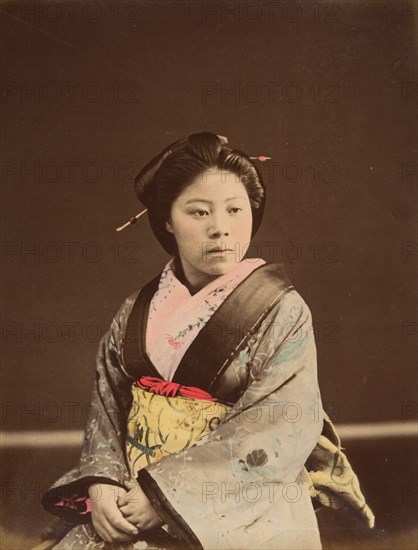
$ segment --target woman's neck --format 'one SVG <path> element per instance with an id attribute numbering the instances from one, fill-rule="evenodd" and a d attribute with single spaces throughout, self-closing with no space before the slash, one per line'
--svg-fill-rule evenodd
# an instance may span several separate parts
<path id="1" fill-rule="evenodd" d="M 194 295 L 210 282 L 218 277 L 217 275 L 213 276 L 208 275 L 207 279 L 199 281 L 200 282 L 191 281 L 186 277 L 180 256 L 176 255 L 174 258 L 174 270 L 177 277 L 180 281 L 183 284 L 187 287 L 191 295 Z"/>

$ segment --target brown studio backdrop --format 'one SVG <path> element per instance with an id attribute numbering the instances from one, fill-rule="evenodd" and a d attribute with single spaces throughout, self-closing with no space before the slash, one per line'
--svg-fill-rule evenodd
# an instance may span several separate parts
<path id="1" fill-rule="evenodd" d="M 152 2 L 133 4 L 97 3 L 96 11 L 83 11 L 78 3 L 72 16 L 65 11 L 52 23 L 43 3 L 33 15 L 22 5 L 3 4 L 2 20 L 2 270 L 2 375 L 3 431 L 79 429 L 94 377 L 94 359 L 100 333 L 105 331 L 122 300 L 156 274 L 168 259 L 151 233 L 145 218 L 118 235 L 114 229 L 141 209 L 132 189 L 134 172 L 169 143 L 194 132 L 208 130 L 228 136 L 231 144 L 254 156 L 265 153 L 274 159 L 261 165 L 268 196 L 264 220 L 251 251 L 267 260 L 285 261 L 296 287 L 311 307 L 317 339 L 319 374 L 324 404 L 337 423 L 413 420 L 416 413 L 414 256 L 416 252 L 414 176 L 416 172 L 415 135 L 416 94 L 413 3 L 383 2 L 334 3 L 281 2 L 272 16 L 261 2 L 253 15 L 242 3 Z M 405 498 L 405 484 L 415 483 L 399 449 L 379 442 L 379 468 L 374 479 L 364 479 L 372 502 L 393 528 L 410 525 L 411 497 Z M 58 458 L 51 467 L 45 450 L 31 459 L 31 470 L 39 473 L 39 485 L 64 471 L 66 466 Z M 4 462 L 8 481 L 26 480 L 28 464 L 18 451 L 11 451 Z M 401 509 L 396 517 L 385 512 L 381 480 L 395 470 L 403 471 L 393 479 L 391 489 Z M 357 467 L 368 476 L 375 465 L 364 442 L 353 451 Z M 12 509 L 21 496 L 6 496 Z M 37 507 L 36 497 L 23 503 L 29 508 Z M 15 516 L 10 525 L 23 530 Z"/>

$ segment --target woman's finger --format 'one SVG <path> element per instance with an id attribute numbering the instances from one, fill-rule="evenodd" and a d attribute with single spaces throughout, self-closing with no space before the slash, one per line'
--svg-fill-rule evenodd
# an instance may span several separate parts
<path id="1" fill-rule="evenodd" d="M 135 540 L 135 536 L 131 535 L 128 535 L 119 531 L 115 529 L 111 529 L 110 534 L 110 542 L 131 542 Z"/>
<path id="2" fill-rule="evenodd" d="M 133 478 L 129 479 L 124 482 L 125 487 L 129 490 L 131 490 L 135 488 L 138 488 L 139 486 L 138 482 Z"/>
<path id="3" fill-rule="evenodd" d="M 100 522 L 93 522 L 93 526 L 100 538 L 106 542 L 111 542 L 109 531 L 110 531 L 110 526 L 107 522 L 102 519 Z"/>
<path id="4" fill-rule="evenodd" d="M 134 490 L 127 493 L 121 497 L 117 499 L 117 505 L 120 509 L 120 507 L 130 503 L 139 503 L 140 501 L 138 497 L 137 492 Z"/>
<path id="5" fill-rule="evenodd" d="M 126 534 L 132 535 L 134 536 L 138 534 L 137 528 L 133 525 L 126 519 L 124 517 L 121 512 L 118 510 L 106 516 L 108 520 L 112 527 Z"/>
<path id="6" fill-rule="evenodd" d="M 128 521 L 133 524 L 137 523 L 131 519 L 139 517 L 138 510 L 135 508 L 127 506 L 124 507 L 120 509 L 121 512 L 123 517 Z"/>
<path id="7" fill-rule="evenodd" d="M 110 525 L 106 519 L 105 520 L 104 514 L 97 515 L 99 514 L 93 512 L 92 517 L 92 523 L 94 528 L 97 533 L 104 541 L 109 542 L 110 540 L 109 539 L 108 528 Z"/>
<path id="8" fill-rule="evenodd" d="M 143 516 L 143 515 L 136 510 L 129 510 L 124 517 L 125 519 L 131 523 L 131 524 L 136 525 L 142 520 Z"/>
<path id="9" fill-rule="evenodd" d="M 104 531 L 105 535 L 103 538 L 105 541 L 110 543 L 115 542 L 128 542 L 133 541 L 135 537 L 133 535 L 129 535 L 118 530 L 114 528 L 109 524 L 108 524 L 106 529 Z"/>
<path id="10" fill-rule="evenodd" d="M 119 507 L 125 505 L 129 501 L 139 502 L 138 497 L 140 488 L 136 480 L 129 480 L 125 482 L 125 487 L 129 490 L 120 497 L 118 498 L 117 503 Z"/>

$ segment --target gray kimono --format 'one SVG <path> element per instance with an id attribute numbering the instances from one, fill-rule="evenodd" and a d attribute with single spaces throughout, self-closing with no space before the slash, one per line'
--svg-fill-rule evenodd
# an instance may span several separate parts
<path id="1" fill-rule="evenodd" d="M 74 525 L 54 548 L 139 548 L 268 549 L 308 549 L 322 548 L 312 500 L 338 508 L 338 502 L 354 509 L 371 525 L 373 517 L 359 489 L 357 479 L 341 451 L 331 424 L 327 420 L 328 431 L 323 430 L 324 418 L 317 378 L 316 350 L 310 310 L 301 296 L 280 272 L 276 283 L 269 278 L 264 289 L 277 285 L 259 316 L 220 368 L 212 363 L 219 361 L 219 335 L 217 349 L 210 348 L 210 338 L 202 339 L 191 355 L 192 359 L 180 366 L 177 382 L 200 387 L 231 407 L 219 425 L 188 449 L 168 456 L 136 472 L 130 472 L 126 454 L 126 422 L 132 400 L 131 386 L 140 374 L 158 375 L 143 348 L 147 309 L 153 290 L 135 294 L 126 300 L 116 315 L 107 334 L 102 338 L 97 357 L 97 375 L 85 432 L 85 439 L 79 465 L 56 482 L 44 496 L 43 503 L 46 509 Z M 88 486 L 93 483 L 107 483 L 122 487 L 133 474 L 165 523 L 165 527 L 142 532 L 132 543 L 107 545 L 98 536 L 91 524 L 87 495 Z M 239 315 L 245 315 L 243 299 L 238 287 L 226 300 Z M 247 298 L 261 302 L 263 289 L 259 279 Z M 314 476 L 329 474 L 325 481 Z M 137 330 L 142 333 L 138 341 L 135 336 Z"/>

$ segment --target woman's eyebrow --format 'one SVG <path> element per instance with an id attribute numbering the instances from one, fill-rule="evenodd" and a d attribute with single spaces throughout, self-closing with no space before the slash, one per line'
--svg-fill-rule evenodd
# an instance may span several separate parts
<path id="1" fill-rule="evenodd" d="M 190 199 L 184 204 L 188 204 L 194 202 L 203 202 L 211 204 L 213 204 L 213 202 L 209 200 L 200 198 L 192 198 L 194 199 Z M 237 196 L 233 197 L 226 198 L 224 202 L 237 199 L 242 199 L 246 200 L 246 197 L 244 196 Z"/>

